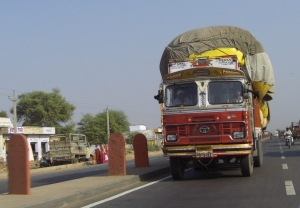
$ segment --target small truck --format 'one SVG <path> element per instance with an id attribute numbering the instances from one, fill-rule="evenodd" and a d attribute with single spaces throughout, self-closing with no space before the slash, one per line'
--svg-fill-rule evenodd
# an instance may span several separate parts
<path id="1" fill-rule="evenodd" d="M 88 161 L 90 158 L 91 153 L 92 155 L 92 151 L 85 135 L 83 134 L 68 134 L 66 135 L 62 134 L 59 134 L 55 135 L 51 135 L 49 144 L 50 146 L 50 158 L 51 160 L 53 165 L 63 163 L 77 163 L 83 161 Z"/>

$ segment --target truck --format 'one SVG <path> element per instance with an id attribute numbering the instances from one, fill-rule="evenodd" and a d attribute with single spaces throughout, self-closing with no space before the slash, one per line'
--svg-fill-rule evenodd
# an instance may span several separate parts
<path id="1" fill-rule="evenodd" d="M 270 117 L 270 111 L 268 102 L 272 100 L 275 89 L 273 70 L 270 60 L 261 43 L 248 31 L 238 27 L 230 26 L 212 26 L 188 31 L 174 38 L 165 49 L 160 60 L 160 71 L 162 78 L 158 91 L 154 98 L 160 103 L 161 120 L 163 139 L 163 145 L 162 150 L 165 157 L 169 157 L 171 174 L 174 180 L 183 180 L 185 169 L 189 168 L 209 170 L 220 167 L 235 167 L 240 169 L 243 176 L 248 177 L 252 175 L 254 166 L 261 167 L 263 163 L 262 133 L 267 127 Z"/>
<path id="2" fill-rule="evenodd" d="M 294 140 L 299 139 L 300 139 L 300 130 L 299 125 L 300 121 L 298 122 L 291 122 L 291 129 L 293 133 L 293 138 Z"/>
<path id="3" fill-rule="evenodd" d="M 50 158 L 52 162 L 53 165 L 57 164 L 66 163 L 77 163 L 83 161 L 88 161 L 90 158 L 91 153 L 92 155 L 92 151 L 86 137 L 86 135 L 82 134 L 57 134 L 55 135 L 51 135 L 49 140 L 50 152 Z"/>

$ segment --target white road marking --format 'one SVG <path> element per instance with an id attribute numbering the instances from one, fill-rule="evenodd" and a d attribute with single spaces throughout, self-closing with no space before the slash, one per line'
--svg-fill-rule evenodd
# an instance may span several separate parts
<path id="1" fill-rule="evenodd" d="M 146 184 L 142 186 L 138 187 L 135 188 L 124 192 L 108 198 L 91 204 L 87 205 L 81 208 L 90 208 L 106 202 L 114 199 L 118 198 L 127 194 L 135 191 L 146 187 L 154 184 L 167 179 L 171 177 L 172 176 L 168 176 L 168 177 L 163 178 L 159 180 Z"/>
<path id="2" fill-rule="evenodd" d="M 293 185 L 292 181 L 285 181 L 285 183 L 286 191 L 287 195 L 296 195 Z"/>
<path id="3" fill-rule="evenodd" d="M 288 168 L 287 164 L 282 164 L 282 168 L 284 169 L 288 169 Z"/>
<path id="4" fill-rule="evenodd" d="M 281 153 L 284 153 L 282 150 Z"/>
<path id="5" fill-rule="evenodd" d="M 285 156 L 281 156 L 281 159 L 285 159 Z"/>

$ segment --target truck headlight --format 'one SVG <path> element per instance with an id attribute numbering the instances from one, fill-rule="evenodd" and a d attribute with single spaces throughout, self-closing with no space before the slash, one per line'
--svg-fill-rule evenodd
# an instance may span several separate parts
<path id="1" fill-rule="evenodd" d="M 168 134 L 166 138 L 166 141 L 169 142 L 173 142 L 177 141 L 177 137 L 176 134 Z"/>
<path id="2" fill-rule="evenodd" d="M 232 134 L 233 139 L 244 139 L 245 136 L 244 131 L 234 131 Z"/>

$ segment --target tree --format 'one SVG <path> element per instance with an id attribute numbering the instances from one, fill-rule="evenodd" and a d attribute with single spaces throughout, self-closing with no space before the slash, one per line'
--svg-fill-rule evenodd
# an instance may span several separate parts
<path id="1" fill-rule="evenodd" d="M 75 108 L 75 106 L 66 101 L 66 100 L 60 93 L 60 89 L 54 88 L 52 92 L 48 93 L 40 91 L 34 91 L 30 93 L 26 93 L 19 95 L 19 100 L 17 104 L 17 118 L 18 122 L 21 122 L 23 126 L 31 126 L 52 127 L 56 127 L 56 133 L 71 133 L 76 125 L 71 121 Z M 13 108 L 9 111 L 13 114 Z"/>
<path id="2" fill-rule="evenodd" d="M 78 132 L 86 135 L 88 139 L 89 142 L 95 144 L 107 144 L 107 113 L 105 109 L 102 113 L 97 114 L 94 116 L 90 114 L 85 114 L 79 123 Z M 116 132 L 124 133 L 125 132 L 129 131 L 129 123 L 126 116 L 123 111 L 110 110 L 109 113 L 109 120 L 110 134 Z"/>
<path id="3" fill-rule="evenodd" d="M 4 118 L 8 118 L 7 112 L 5 111 L 0 111 L 0 117 Z"/>
<path id="4" fill-rule="evenodd" d="M 129 144 L 133 144 L 133 140 L 136 135 L 140 133 L 140 132 L 135 131 L 133 132 L 129 132 L 125 135 L 127 136 L 126 139 L 126 143 Z"/>

